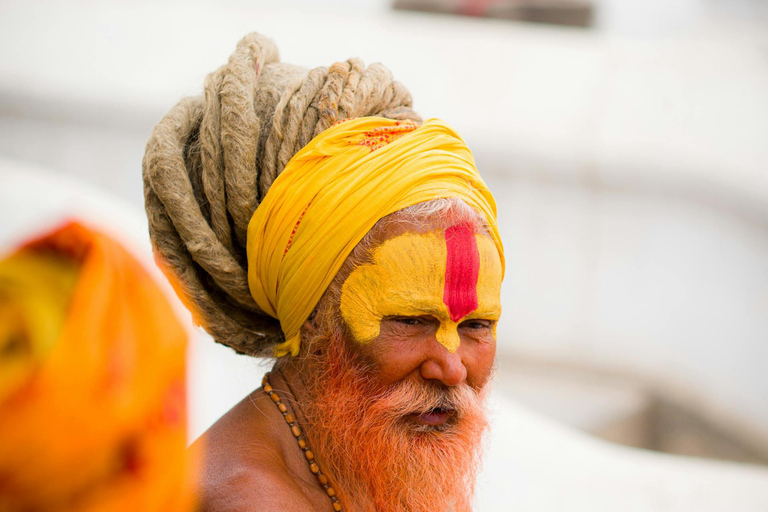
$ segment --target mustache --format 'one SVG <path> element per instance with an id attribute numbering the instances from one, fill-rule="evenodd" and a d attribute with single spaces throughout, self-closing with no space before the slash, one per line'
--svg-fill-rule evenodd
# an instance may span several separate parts
<path id="1" fill-rule="evenodd" d="M 408 381 L 398 383 L 379 394 L 374 400 L 376 409 L 389 416 L 400 417 L 414 414 L 418 415 L 423 414 L 436 410 L 453 411 L 458 419 L 476 411 L 483 399 L 485 394 L 482 390 L 478 391 L 466 384 L 449 387 L 431 383 L 420 383 Z"/>

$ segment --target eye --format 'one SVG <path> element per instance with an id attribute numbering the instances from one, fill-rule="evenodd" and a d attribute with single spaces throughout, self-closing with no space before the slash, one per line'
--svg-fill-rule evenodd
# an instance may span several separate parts
<path id="1" fill-rule="evenodd" d="M 494 322 L 490 320 L 476 319 L 470 319 L 460 324 L 460 328 L 461 327 L 473 330 L 479 330 L 488 329 L 493 326 Z"/>
<path id="2" fill-rule="evenodd" d="M 420 334 L 437 328 L 439 321 L 428 315 L 401 315 L 386 317 L 383 320 L 383 324 L 389 324 L 398 333 L 410 335 Z"/>
<path id="3" fill-rule="evenodd" d="M 406 317 L 397 317 L 393 318 L 394 321 L 402 325 L 415 326 L 424 324 L 424 321 L 419 317 L 415 317 L 410 316 Z"/>

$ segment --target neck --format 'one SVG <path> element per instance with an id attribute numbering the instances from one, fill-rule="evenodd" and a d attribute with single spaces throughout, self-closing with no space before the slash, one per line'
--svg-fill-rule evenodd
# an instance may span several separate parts
<path id="1" fill-rule="evenodd" d="M 269 375 L 269 383 L 278 394 L 294 416 L 301 430 L 303 438 L 307 441 L 306 449 L 312 450 L 313 429 L 311 423 L 307 420 L 302 407 L 303 402 L 307 396 L 306 386 L 300 369 L 303 365 L 292 359 L 283 363 L 275 365 Z M 314 477 L 318 477 L 320 489 L 328 493 L 328 487 L 332 487 L 333 494 L 328 494 L 329 497 L 337 494 L 336 489 L 340 489 L 338 482 L 334 475 L 324 472 L 321 460 L 316 459 L 313 461 L 319 464 L 319 474 L 312 470 Z M 295 439 L 285 435 L 288 440 L 285 447 L 285 453 L 295 453 L 295 458 L 304 462 L 304 453 L 299 445 L 294 445 Z M 346 499 L 348 503 L 354 504 L 350 496 L 336 496 L 340 499 Z M 332 503 L 334 510 L 342 510 L 336 507 L 340 503 Z M 363 510 L 360 508 L 346 508 L 343 510 Z"/>

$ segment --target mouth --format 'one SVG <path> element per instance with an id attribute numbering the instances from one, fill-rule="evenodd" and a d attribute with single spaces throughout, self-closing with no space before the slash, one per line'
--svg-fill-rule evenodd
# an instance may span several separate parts
<path id="1" fill-rule="evenodd" d="M 417 423 L 430 426 L 442 426 L 455 414 L 455 410 L 451 409 L 436 408 L 420 414 L 414 414 L 413 417 Z"/>

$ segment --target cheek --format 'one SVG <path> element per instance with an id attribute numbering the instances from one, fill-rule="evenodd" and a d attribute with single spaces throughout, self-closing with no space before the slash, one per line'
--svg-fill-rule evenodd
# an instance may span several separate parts
<path id="1" fill-rule="evenodd" d="M 424 360 L 423 350 L 418 349 L 419 344 L 418 340 L 396 336 L 390 336 L 385 326 L 380 336 L 365 345 L 357 345 L 366 362 L 370 363 L 375 370 L 374 375 L 377 381 L 383 385 L 390 385 L 400 381 L 416 371 Z"/>
<path id="2" fill-rule="evenodd" d="M 467 369 L 467 380 L 469 385 L 476 389 L 479 389 L 485 386 L 491 378 L 495 361 L 496 347 L 495 336 L 488 341 L 480 343 L 474 342 L 464 348 L 463 358 Z"/>

